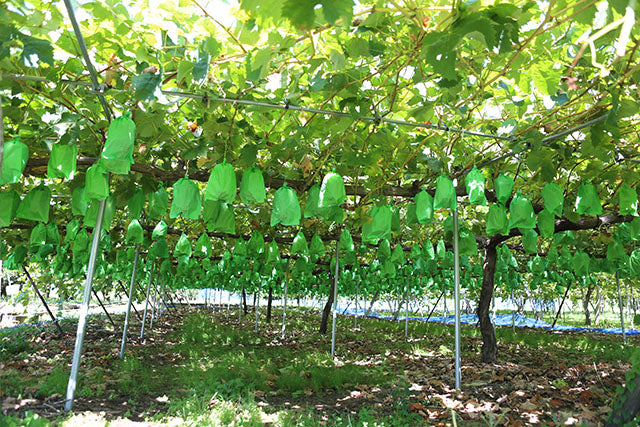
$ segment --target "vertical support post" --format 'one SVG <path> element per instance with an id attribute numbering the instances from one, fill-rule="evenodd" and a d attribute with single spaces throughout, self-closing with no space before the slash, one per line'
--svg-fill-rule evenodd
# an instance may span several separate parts
<path id="1" fill-rule="evenodd" d="M 95 226 L 93 231 L 93 235 L 83 296 L 83 300 L 80 311 L 78 321 L 77 331 L 71 370 L 66 395 L 65 406 L 65 410 L 69 411 L 72 409 L 77 383 L 77 378 L 82 351 L 87 318 L 88 317 L 89 307 L 97 257 L 102 229 L 102 225 L 104 216 L 106 201 L 102 200 L 99 204 Z"/>
<path id="2" fill-rule="evenodd" d="M 154 300 L 152 308 L 152 312 L 151 314 L 149 330 L 152 330 L 154 320 L 158 311 L 157 309 L 158 299 L 158 280 L 157 277 L 153 287 L 154 291 Z"/>
<path id="3" fill-rule="evenodd" d="M 624 310 L 622 300 L 620 285 L 619 275 L 619 271 L 616 271 L 616 276 L 617 290 L 619 306 L 621 327 L 622 333 L 623 343 L 626 347 L 627 341 L 626 343 L 626 338 L 624 320 Z"/>
<path id="4" fill-rule="evenodd" d="M 456 389 L 460 389 L 461 385 L 461 370 L 460 347 L 460 288 L 459 265 L 459 229 L 458 222 L 457 201 L 456 206 L 453 211 L 453 238 L 454 260 L 454 293 L 455 315 L 455 385 Z"/>
<path id="5" fill-rule="evenodd" d="M 145 307 L 144 311 L 142 324 L 141 326 L 140 339 L 142 339 L 144 335 L 144 331 L 146 322 L 148 308 L 150 288 L 151 286 L 153 275 L 153 270 L 154 264 L 152 259 L 149 272 L 149 280 L 147 284 L 145 302 Z"/>
<path id="6" fill-rule="evenodd" d="M 39 298 L 43 304 L 45 308 L 58 330 L 61 336 L 62 334 L 63 336 L 63 332 L 56 318 L 51 311 L 45 300 L 41 294 L 35 283 L 29 274 L 25 266 L 23 266 L 23 269 L 26 275 L 32 286 L 36 292 Z"/>
<path id="7" fill-rule="evenodd" d="M 340 237 L 336 244 L 335 262 L 334 285 L 333 305 L 332 324 L 331 350 L 331 356 L 334 357 L 335 353 L 336 326 L 337 311 L 338 287 L 339 261 L 339 255 Z"/>
<path id="8" fill-rule="evenodd" d="M 515 313 L 516 311 L 515 306 L 514 308 L 512 311 L 512 331 L 515 335 Z M 515 305 L 515 302 L 513 289 L 511 289 L 511 303 Z"/>
<path id="9" fill-rule="evenodd" d="M 102 200 L 99 205 L 97 214 L 96 223 L 93 233 L 93 239 L 91 247 L 82 305 L 78 321 L 78 326 L 70 376 L 67 389 L 65 404 L 65 410 L 69 411 L 72 409 L 77 381 L 77 376 L 81 357 L 89 305 L 97 255 L 102 228 L 106 201 Z M 71 0 L 63 0 L 74 30 L 75 35 L 85 63 L 90 75 L 93 89 L 96 93 L 105 115 L 108 122 L 111 122 L 111 112 L 98 82 L 97 74 L 93 66 L 83 37 L 80 28 L 76 19 L 74 10 Z"/>
<path id="10" fill-rule="evenodd" d="M 229 318 L 230 305 L 231 295 L 231 291 L 228 291 L 228 300 L 227 304 L 226 319 L 228 322 Z"/>
<path id="11" fill-rule="evenodd" d="M 408 328 L 409 308 L 409 280 L 409 276 L 407 276 L 406 286 L 405 293 L 405 338 L 409 337 L 408 336 Z"/>
<path id="12" fill-rule="evenodd" d="M 135 253 L 134 262 L 131 279 L 128 296 L 127 310 L 126 312 L 120 351 L 119 359 L 123 358 L 129 321 L 132 304 L 132 300 L 135 280 L 139 257 L 140 248 L 140 244 L 136 245 Z"/>
<path id="13" fill-rule="evenodd" d="M 164 291 L 164 281 L 162 276 L 158 276 L 159 284 L 160 285 L 156 284 L 156 301 L 158 301 L 158 297 L 160 300 L 156 312 L 155 320 L 157 321 L 165 310 L 166 304 L 163 293 Z"/>
<path id="14" fill-rule="evenodd" d="M 356 284 L 355 304 L 354 323 L 354 331 L 357 327 L 357 321 L 359 305 L 358 299 L 359 289 L 359 280 Z"/>

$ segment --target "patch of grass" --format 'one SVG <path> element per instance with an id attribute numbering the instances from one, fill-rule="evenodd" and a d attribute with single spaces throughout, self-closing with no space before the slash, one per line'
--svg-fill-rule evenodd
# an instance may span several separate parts
<path id="1" fill-rule="evenodd" d="M 4 329 L 0 329 L 0 361 L 16 358 L 20 353 L 31 350 L 31 341 L 33 330 L 30 326 L 25 325 L 16 328 Z"/>
<path id="2" fill-rule="evenodd" d="M 69 371 L 65 368 L 57 367 L 47 374 L 39 386 L 38 389 L 39 395 L 48 396 L 55 394 L 65 395 L 69 379 Z"/>
<path id="3" fill-rule="evenodd" d="M 1 370 L 0 371 L 0 390 L 4 391 L 6 395 L 13 396 L 17 396 L 22 394 L 29 383 L 30 379 L 26 378 L 18 371 L 12 368 L 6 368 Z"/>
<path id="4" fill-rule="evenodd" d="M 47 427 L 52 424 L 45 418 L 43 418 L 36 414 L 28 411 L 20 416 L 5 416 L 0 413 L 0 426 L 7 427 Z"/>
<path id="5" fill-rule="evenodd" d="M 127 355 L 116 365 L 115 372 L 115 380 L 117 384 L 116 388 L 120 393 L 135 397 L 149 392 L 150 388 L 150 384 L 155 379 L 151 371 L 149 363 L 145 363 L 138 357 L 134 355 Z"/>

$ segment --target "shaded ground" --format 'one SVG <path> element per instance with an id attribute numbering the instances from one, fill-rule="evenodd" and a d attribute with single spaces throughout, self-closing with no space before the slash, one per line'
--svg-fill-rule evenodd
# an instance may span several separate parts
<path id="1" fill-rule="evenodd" d="M 228 319 L 225 310 L 212 313 L 210 309 L 184 307 L 164 313 L 144 340 L 139 340 L 140 322 L 133 317 L 124 361 L 118 359 L 121 330 L 114 331 L 103 317 L 92 317 L 88 327 L 74 412 L 83 416 L 65 416 L 62 409 L 75 338 L 76 322 L 64 321 L 65 337 L 59 338 L 53 329 L 26 328 L 0 335 L 0 398 L 3 414 L 23 416 L 27 411 L 70 425 L 110 421 L 116 425 L 127 420 L 181 424 L 294 425 L 359 425 L 376 422 L 380 425 L 452 425 L 454 415 L 459 425 L 599 424 L 607 417 L 616 387 L 623 383 L 631 351 L 640 344 L 637 337 L 629 337 L 631 345 L 622 350 L 619 337 L 597 334 L 499 329 L 499 364 L 480 364 L 478 353 L 481 342 L 474 327 L 463 327 L 462 392 L 454 390 L 452 327 L 434 324 L 411 324 L 408 338 L 404 338 L 404 325 L 383 320 L 361 318 L 355 331 L 352 318 L 339 319 L 336 359 L 329 357 L 330 337 L 318 335 L 319 313 L 303 310 L 290 313 L 286 340 L 280 340 L 280 318 L 277 312 L 271 325 L 265 325 L 262 309 L 258 333 L 254 331 L 255 313 L 243 316 L 240 324 L 233 308 Z M 116 314 L 115 321 L 120 328 L 124 317 Z"/>

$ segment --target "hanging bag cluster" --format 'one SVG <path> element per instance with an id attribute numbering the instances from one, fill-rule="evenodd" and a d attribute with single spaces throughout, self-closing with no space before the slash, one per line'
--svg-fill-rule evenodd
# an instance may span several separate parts
<path id="1" fill-rule="evenodd" d="M 235 217 L 232 205 L 223 202 L 219 201 L 214 203 L 217 205 L 211 211 L 212 215 L 208 222 L 208 231 L 215 231 L 230 234 L 235 234 L 236 230 L 235 225 Z"/>
<path id="2" fill-rule="evenodd" d="M 326 208 L 339 206 L 344 203 L 346 196 L 346 192 L 343 178 L 334 172 L 332 172 L 327 174 L 324 178 L 320 189 L 318 206 L 321 208 Z"/>
<path id="3" fill-rule="evenodd" d="M 286 183 L 276 191 L 273 203 L 273 207 L 270 224 L 272 226 L 279 224 L 287 226 L 294 226 L 299 225 L 301 217 L 301 212 L 299 202 L 296 194 L 294 190 L 286 185 Z"/>
<path id="4" fill-rule="evenodd" d="M 501 204 L 505 205 L 508 200 L 511 196 L 513 189 L 514 185 L 514 181 L 512 178 L 505 175 L 502 172 L 494 181 L 494 189 L 497 199 Z"/>
<path id="5" fill-rule="evenodd" d="M 83 216 L 86 215 L 89 204 L 89 202 L 85 196 L 84 186 L 80 186 L 75 188 L 72 193 L 72 200 L 71 204 L 72 210 L 73 215 Z"/>
<path id="6" fill-rule="evenodd" d="M 211 242 L 207 235 L 203 232 L 197 240 L 195 244 L 194 251 L 194 255 L 197 257 L 202 257 L 206 258 L 210 257 L 212 253 Z"/>
<path id="7" fill-rule="evenodd" d="M 263 203 L 266 197 L 266 193 L 263 175 L 261 170 L 254 166 L 247 168 L 243 173 L 240 188 L 240 197 L 243 203 L 250 204 Z"/>
<path id="8" fill-rule="evenodd" d="M 7 190 L 0 193 L 0 228 L 9 226 L 11 222 L 15 217 L 20 203 L 20 196 L 16 191 L 12 190 Z"/>
<path id="9" fill-rule="evenodd" d="M 139 244 L 143 243 L 144 237 L 144 232 L 142 227 L 140 223 L 137 219 L 133 219 L 129 224 L 126 235 L 126 242 L 129 244 Z"/>
<path id="10" fill-rule="evenodd" d="M 77 152 L 77 148 L 75 145 L 55 144 L 52 147 L 47 168 L 47 177 L 52 178 L 73 179 L 76 171 Z"/>
<path id="11" fill-rule="evenodd" d="M 325 254 L 325 247 L 323 242 L 319 235 L 317 233 L 312 237 L 311 242 L 309 248 L 309 253 L 312 255 L 317 256 L 321 256 Z"/>
<path id="12" fill-rule="evenodd" d="M 173 185 L 173 200 L 170 212 L 170 218 L 175 218 L 179 216 L 191 219 L 198 219 L 201 209 L 201 201 L 199 188 L 195 182 L 187 178 L 182 178 Z"/>
<path id="13" fill-rule="evenodd" d="M 500 204 L 491 204 L 488 211 L 486 219 L 486 229 L 487 235 L 491 236 L 500 234 L 505 236 L 509 234 L 509 229 L 507 215 L 506 210 L 504 206 Z"/>
<path id="14" fill-rule="evenodd" d="M 109 187 L 108 174 L 99 161 L 87 169 L 86 173 L 84 195 L 87 200 L 105 200 L 109 194 Z"/>
<path id="15" fill-rule="evenodd" d="M 456 192 L 452 182 L 446 175 L 442 175 L 437 178 L 436 183 L 436 190 L 434 200 L 434 209 L 455 209 L 457 204 L 456 197 Z"/>
<path id="16" fill-rule="evenodd" d="M 49 221 L 49 217 L 51 192 L 43 183 L 37 187 L 31 190 L 24 198 L 19 205 L 16 214 L 17 218 L 31 220 L 46 223 Z"/>
<path id="17" fill-rule="evenodd" d="M 362 238 L 365 243 L 369 243 L 376 244 L 381 239 L 390 238 L 391 234 L 392 212 L 388 205 L 381 206 L 373 206 L 369 212 L 369 216 L 371 217 L 371 221 L 362 225 Z"/>
<path id="18" fill-rule="evenodd" d="M 224 162 L 215 166 L 212 171 L 209 178 L 205 193 L 205 199 L 216 201 L 223 201 L 227 203 L 233 203 L 235 199 L 237 186 L 236 181 L 236 177 L 234 169 L 232 165 Z"/>
<path id="19" fill-rule="evenodd" d="M 487 202 L 485 194 L 485 180 L 484 176 L 480 170 L 475 166 L 467 175 L 465 179 L 465 183 L 470 203 L 478 205 L 487 205 Z"/>
<path id="20" fill-rule="evenodd" d="M 184 232 L 182 233 L 174 249 L 174 257 L 185 257 L 189 258 L 192 254 L 192 250 L 191 243 L 189 239 Z"/>
<path id="21" fill-rule="evenodd" d="M 303 255 L 307 254 L 309 250 L 305 235 L 300 231 L 294 238 L 293 242 L 291 246 L 291 254 L 296 255 Z"/>
<path id="22" fill-rule="evenodd" d="M 421 224 L 429 224 L 433 218 L 434 202 L 433 198 L 429 193 L 422 189 L 414 198 L 415 206 L 415 216 L 417 221 Z"/>
<path id="23" fill-rule="evenodd" d="M 4 143 L 2 167 L 0 178 L 0 185 L 9 184 L 18 182 L 25 168 L 29 155 L 28 147 L 20 141 L 19 137 L 16 137 L 12 140 Z"/>
<path id="24" fill-rule="evenodd" d="M 510 208 L 509 229 L 518 228 L 522 230 L 535 228 L 536 224 L 536 219 L 532 205 L 529 199 L 525 197 L 518 191 L 511 201 Z"/>
<path id="25" fill-rule="evenodd" d="M 133 154 L 136 126 L 130 116 L 129 111 L 126 114 L 115 119 L 110 123 L 106 142 L 101 157 L 101 162 L 105 171 L 111 172 L 115 174 L 127 175 L 130 171 L 131 164 L 133 164 Z"/>

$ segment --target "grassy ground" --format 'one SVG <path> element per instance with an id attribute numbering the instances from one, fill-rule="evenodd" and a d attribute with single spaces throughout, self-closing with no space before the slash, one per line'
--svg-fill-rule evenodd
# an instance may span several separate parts
<path id="1" fill-rule="evenodd" d="M 553 424 L 603 421 L 617 386 L 623 382 L 631 352 L 640 345 L 637 337 L 630 337 L 631 345 L 622 349 L 617 336 L 589 333 L 560 333 L 522 329 L 500 328 L 496 331 L 499 343 L 499 363 L 488 366 L 479 362 L 480 332 L 474 327 L 462 327 L 462 363 L 463 391 L 453 390 L 453 327 L 437 324 L 411 323 L 408 337 L 404 338 L 404 324 L 374 319 L 360 319 L 354 331 L 352 318 L 339 317 L 336 359 L 329 356 L 330 336 L 318 335 L 319 313 L 304 310 L 290 312 L 286 340 L 280 340 L 280 311 L 276 311 L 271 325 L 265 324 L 262 309 L 259 331 L 254 331 L 254 314 L 250 312 L 239 325 L 235 309 L 227 321 L 226 313 L 185 307 L 165 313 L 144 340 L 136 339 L 141 324 L 134 317 L 125 359 L 118 359 L 120 331 L 113 331 L 103 317 L 93 316 L 88 327 L 74 413 L 66 414 L 62 411 L 75 335 L 75 321 L 64 322 L 65 337 L 59 338 L 51 327 L 44 331 L 32 327 L 0 332 L 0 399 L 5 417 L 0 419 L 0 424 L 40 425 L 36 415 L 61 425 L 128 425 L 132 423 L 180 425 L 296 426 L 329 425 L 349 426 L 484 425 Z M 119 327 L 124 317 L 114 317 Z"/>

